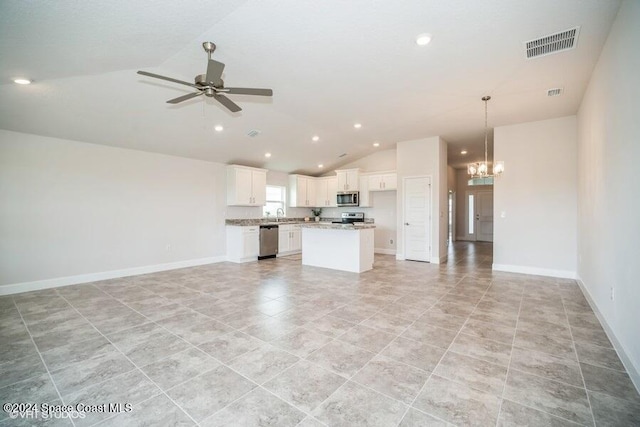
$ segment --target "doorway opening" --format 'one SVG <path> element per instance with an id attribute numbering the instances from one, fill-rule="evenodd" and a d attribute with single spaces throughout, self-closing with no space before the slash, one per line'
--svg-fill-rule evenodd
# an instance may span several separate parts
<path id="1" fill-rule="evenodd" d="M 466 229 L 466 240 L 473 241 L 493 242 L 493 190 L 468 190 L 466 193 L 466 215 L 465 219 Z"/>

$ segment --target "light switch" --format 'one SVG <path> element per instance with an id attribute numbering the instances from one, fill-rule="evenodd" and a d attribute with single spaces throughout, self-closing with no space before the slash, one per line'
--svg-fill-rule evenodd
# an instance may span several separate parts
<path id="1" fill-rule="evenodd" d="M 500 216 L 502 218 L 506 218 L 506 211 L 501 211 Z"/>

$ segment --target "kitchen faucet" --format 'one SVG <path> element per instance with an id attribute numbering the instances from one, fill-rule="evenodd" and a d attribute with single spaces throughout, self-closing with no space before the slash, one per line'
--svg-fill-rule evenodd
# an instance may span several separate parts
<path id="1" fill-rule="evenodd" d="M 285 215 L 283 208 L 278 208 L 276 212 L 276 222 L 279 222 L 280 217 L 279 214 L 282 213 L 283 218 Z"/>

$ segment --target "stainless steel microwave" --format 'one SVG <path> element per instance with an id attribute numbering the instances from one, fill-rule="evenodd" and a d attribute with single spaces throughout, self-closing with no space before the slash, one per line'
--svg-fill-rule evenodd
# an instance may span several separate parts
<path id="1" fill-rule="evenodd" d="M 352 192 L 337 192 L 337 206 L 341 207 L 346 206 L 359 206 L 359 192 L 356 191 Z"/>

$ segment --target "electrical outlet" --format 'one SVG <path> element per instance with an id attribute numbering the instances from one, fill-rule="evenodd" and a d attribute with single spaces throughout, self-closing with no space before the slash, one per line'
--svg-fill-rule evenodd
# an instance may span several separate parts
<path id="1" fill-rule="evenodd" d="M 612 285 L 610 289 L 611 293 L 610 295 L 611 301 L 613 301 L 615 300 L 615 293 L 614 288 Z"/>

